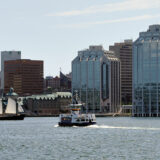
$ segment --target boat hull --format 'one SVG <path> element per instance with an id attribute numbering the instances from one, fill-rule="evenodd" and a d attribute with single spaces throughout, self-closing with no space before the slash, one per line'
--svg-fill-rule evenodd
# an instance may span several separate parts
<path id="1" fill-rule="evenodd" d="M 59 124 L 58 122 L 59 126 L 64 127 L 68 127 L 77 126 L 81 126 L 79 127 L 83 126 L 81 127 L 86 126 L 97 124 L 96 123 L 96 122 L 80 123 L 71 123 L 59 122 Z"/>
<path id="2" fill-rule="evenodd" d="M 24 120 L 25 115 L 3 115 L 5 116 L 0 116 L 0 120 Z"/>

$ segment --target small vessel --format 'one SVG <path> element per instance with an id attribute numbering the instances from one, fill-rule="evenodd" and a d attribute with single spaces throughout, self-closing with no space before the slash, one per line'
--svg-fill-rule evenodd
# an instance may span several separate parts
<path id="1" fill-rule="evenodd" d="M 70 104 L 71 110 L 71 114 L 60 114 L 59 117 L 59 126 L 85 126 L 96 124 L 96 119 L 95 114 L 87 114 L 89 113 L 82 114 L 81 111 L 81 107 L 84 105 L 80 104 Z"/>
<path id="2" fill-rule="evenodd" d="M 20 106 L 21 105 L 17 103 L 15 99 L 13 99 L 10 97 L 8 97 L 8 102 L 5 108 L 6 108 L 5 111 L 3 105 L 3 101 L 1 98 L 0 103 L 0 120 L 23 120 L 25 116 L 23 108 Z"/>

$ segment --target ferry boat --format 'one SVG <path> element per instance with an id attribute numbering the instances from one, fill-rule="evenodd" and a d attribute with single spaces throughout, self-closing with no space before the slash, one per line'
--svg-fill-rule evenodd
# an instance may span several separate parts
<path id="1" fill-rule="evenodd" d="M 59 126 L 67 127 L 68 126 L 85 126 L 92 125 L 96 124 L 96 119 L 95 114 L 87 114 L 89 113 L 83 114 L 81 112 L 81 107 L 84 105 L 80 104 L 70 104 L 71 110 L 71 114 L 60 114 L 59 117 Z"/>
<path id="2" fill-rule="evenodd" d="M 16 100 L 11 98 L 12 97 L 8 97 L 8 101 L 6 106 L 4 108 L 3 105 L 3 101 L 4 100 L 0 99 L 0 120 L 23 120 L 25 116 L 24 111 L 20 104 L 17 103 Z M 5 110 L 3 109 L 6 108 Z"/>

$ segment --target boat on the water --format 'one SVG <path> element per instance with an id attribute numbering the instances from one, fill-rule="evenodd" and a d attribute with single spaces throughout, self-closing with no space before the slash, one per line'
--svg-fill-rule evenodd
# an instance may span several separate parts
<path id="1" fill-rule="evenodd" d="M 71 126 L 69 127 L 74 126 L 87 126 L 91 125 L 96 124 L 96 119 L 95 114 L 81 113 L 81 110 L 82 104 L 72 104 L 70 105 L 71 109 L 71 113 L 69 114 L 60 114 L 59 117 L 59 126 L 67 127 L 68 125 L 68 127 Z"/>
<path id="2" fill-rule="evenodd" d="M 0 120 L 23 120 L 25 116 L 24 111 L 21 105 L 17 103 L 15 99 L 13 99 L 10 97 L 8 97 L 8 99 L 7 104 L 4 108 L 3 99 L 0 100 Z"/>

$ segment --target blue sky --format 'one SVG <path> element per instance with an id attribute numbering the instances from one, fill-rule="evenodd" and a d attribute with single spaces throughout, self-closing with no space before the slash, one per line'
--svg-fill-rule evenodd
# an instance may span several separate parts
<path id="1" fill-rule="evenodd" d="M 131 39 L 135 40 L 138 36 L 139 32 L 147 30 L 149 25 L 154 24 L 160 24 L 160 0 L 0 0 L 0 50 L 18 50 L 22 51 L 22 58 L 44 60 L 44 76 L 52 75 L 54 76 L 59 75 L 59 71 L 61 67 L 62 72 L 67 73 L 71 71 L 71 60 L 77 55 L 77 51 L 87 48 L 90 45 L 103 45 L 104 49 L 106 49 L 115 42 L 120 42 L 126 39 Z"/>

